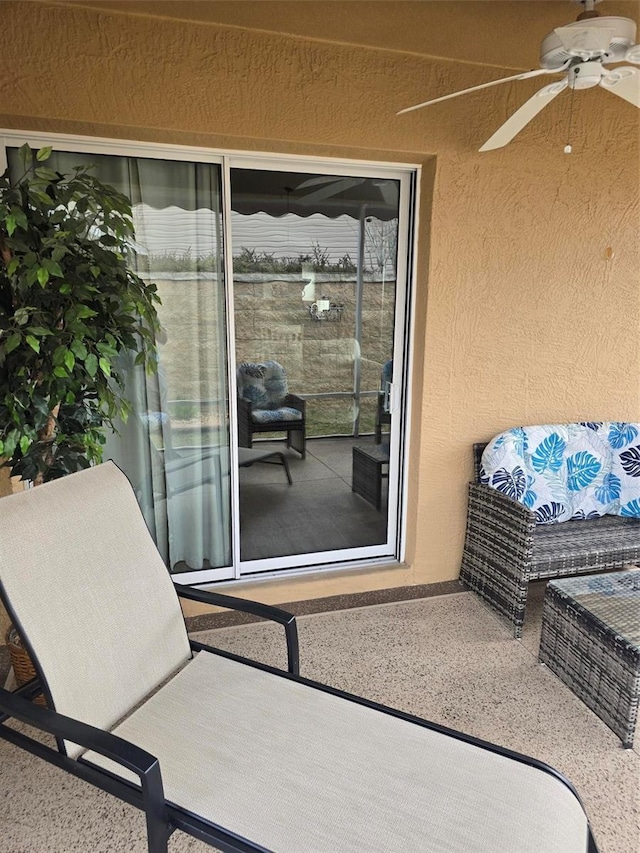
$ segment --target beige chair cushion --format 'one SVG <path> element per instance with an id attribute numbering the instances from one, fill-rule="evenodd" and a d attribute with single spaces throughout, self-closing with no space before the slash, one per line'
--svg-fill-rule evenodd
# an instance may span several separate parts
<path id="1" fill-rule="evenodd" d="M 587 825 L 581 806 L 566 786 L 549 774 L 413 724 L 236 662 L 203 652 L 114 731 L 159 757 L 167 800 L 279 853 L 362 853 L 367 850 L 388 853 L 503 853 L 586 853 Z M 127 776 L 107 760 L 88 752 L 83 758 Z"/>
<path id="2" fill-rule="evenodd" d="M 152 541 L 127 478 L 110 462 L 1 499 L 0 580 L 23 635 L 29 640 L 48 682 L 56 711 L 104 729 L 109 728 L 191 657 L 181 609 L 170 576 Z M 67 744 L 70 755 L 78 753 L 75 747 Z"/>

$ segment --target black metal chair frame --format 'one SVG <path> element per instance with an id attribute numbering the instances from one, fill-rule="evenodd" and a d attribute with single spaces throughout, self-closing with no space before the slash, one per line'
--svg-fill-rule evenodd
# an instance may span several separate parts
<path id="1" fill-rule="evenodd" d="M 238 440 L 241 447 L 252 448 L 254 434 L 281 432 L 287 432 L 286 446 L 299 452 L 302 458 L 306 458 L 306 401 L 300 396 L 293 394 L 288 394 L 281 405 L 299 410 L 302 416 L 300 420 L 292 421 L 273 421 L 265 423 L 256 423 L 252 417 L 252 402 L 238 396 Z"/>
<path id="2" fill-rule="evenodd" d="M 0 689 L 0 737 L 57 766 L 136 807 L 145 813 L 149 853 L 167 853 L 169 836 L 178 829 L 216 847 L 224 853 L 269 853 L 265 848 L 226 829 L 166 802 L 159 763 L 154 756 L 122 738 L 37 705 L 29 700 L 42 691 L 47 701 L 51 701 L 47 684 L 33 659 L 38 677 L 14 692 Z M 546 772 L 560 780 L 580 802 L 579 796 L 569 781 L 553 768 L 537 760 L 436 724 L 300 676 L 297 630 L 295 616 L 281 609 L 255 602 L 211 592 L 175 585 L 180 597 L 248 613 L 284 625 L 288 659 L 288 672 L 193 641 L 190 648 L 195 651 L 215 654 L 256 668 L 278 677 L 290 679 L 318 690 L 448 736 Z M 140 787 L 85 762 L 67 757 L 62 741 L 67 740 L 105 756 L 135 774 L 140 779 Z M 11 717 L 56 737 L 59 751 L 7 725 Z M 599 853 L 589 827 L 586 853 Z M 28 639 L 24 637 L 25 647 L 32 654 Z M 0 597 L 8 604 L 0 586 Z M 16 615 L 8 608 L 12 619 Z"/>

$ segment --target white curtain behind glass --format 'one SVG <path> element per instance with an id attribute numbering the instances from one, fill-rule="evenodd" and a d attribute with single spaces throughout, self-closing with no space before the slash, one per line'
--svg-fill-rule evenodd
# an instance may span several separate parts
<path id="1" fill-rule="evenodd" d="M 134 409 L 126 424 L 119 424 L 118 434 L 108 435 L 104 459 L 113 459 L 131 480 L 149 528 L 169 568 L 182 570 L 231 565 L 229 446 L 225 303 L 222 264 L 222 236 L 220 173 L 217 165 L 110 156 L 55 152 L 50 166 L 64 172 L 81 163 L 95 163 L 95 176 L 117 188 L 131 200 L 136 233 L 135 264 L 137 274 L 156 283 L 162 302 L 158 311 L 163 330 L 158 343 L 159 364 L 156 376 L 146 376 L 142 368 L 133 366 L 135 352 L 128 359 L 126 394 Z M 171 209 L 181 211 L 171 224 Z"/>

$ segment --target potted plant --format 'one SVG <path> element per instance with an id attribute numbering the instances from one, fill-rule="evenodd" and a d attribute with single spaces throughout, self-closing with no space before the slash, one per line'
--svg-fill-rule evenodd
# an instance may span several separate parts
<path id="1" fill-rule="evenodd" d="M 38 485 L 101 461 L 106 428 L 113 428 L 116 417 L 126 419 L 131 406 L 124 395 L 124 366 L 120 357 L 127 351 L 136 350 L 136 363 L 156 371 L 155 335 L 159 328 L 156 306 L 159 302 L 156 287 L 137 276 L 127 265 L 134 233 L 129 199 L 91 174 L 91 169 L 80 165 L 67 175 L 45 166 L 52 149 L 33 150 L 27 144 L 19 150 L 23 174 L 11 180 L 8 170 L 0 179 L 0 458 L 11 474 Z M 25 653 L 15 642 L 9 644 L 16 673 L 23 667 Z M 28 668 L 17 677 L 23 682 L 33 671 Z"/>
<path id="2" fill-rule="evenodd" d="M 136 362 L 153 371 L 156 367 L 155 335 L 159 328 L 156 306 L 159 302 L 156 287 L 137 276 L 128 265 L 134 233 L 129 199 L 91 174 L 91 169 L 80 165 L 67 175 L 44 166 L 52 151 L 48 147 L 34 152 L 27 144 L 20 149 L 23 174 L 12 182 L 7 171 L 0 180 L 0 455 L 13 476 L 39 484 L 101 461 L 105 430 L 119 417 L 126 419 L 130 406 L 124 395 L 124 371 L 119 357 L 127 350 L 137 350 Z"/>

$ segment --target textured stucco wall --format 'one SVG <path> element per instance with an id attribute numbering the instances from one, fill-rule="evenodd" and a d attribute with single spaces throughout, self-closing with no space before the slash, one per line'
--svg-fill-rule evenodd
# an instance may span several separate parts
<path id="1" fill-rule="evenodd" d="M 207 3 L 207 22 L 184 22 L 140 14 L 141 3 L 120 4 L 115 11 L 33 2 L 0 4 L 3 45 L 0 62 L 0 126 L 233 148 L 403 161 L 424 164 L 423 201 L 420 223 L 407 567 L 271 584 L 258 591 L 264 600 L 286 600 L 404 584 L 441 581 L 457 577 L 464 527 L 471 444 L 514 424 L 581 419 L 640 419 L 639 164 L 638 110 L 600 89 L 575 94 L 571 132 L 574 154 L 562 154 L 568 131 L 568 95 L 556 99 L 507 149 L 480 155 L 476 149 L 541 83 L 535 80 L 494 88 L 401 117 L 394 117 L 400 107 L 509 74 L 511 70 L 429 57 L 416 52 L 416 21 L 407 19 L 407 47 L 402 49 L 397 15 L 422 4 L 373 3 L 369 14 L 394 22 L 392 48 L 331 43 L 332 30 L 323 33 L 315 2 L 308 5 L 316 39 L 264 31 L 248 16 L 244 26 L 215 23 L 216 5 L 229 16 L 230 4 Z M 521 32 L 520 3 L 482 2 L 487 17 L 499 11 L 503 33 L 511 11 L 513 30 L 536 45 L 543 32 Z M 331 2 L 326 16 L 336 7 L 357 33 L 359 4 Z M 572 19 L 567 2 L 540 5 L 557 8 L 557 26 Z M 450 4 L 450 27 L 465 27 L 458 4 Z M 617 4 L 614 11 L 638 18 L 638 3 Z M 297 26 L 304 32 L 306 2 L 294 3 Z M 492 37 L 486 27 L 477 31 L 479 43 Z M 181 4 L 153 4 L 163 11 L 176 10 Z M 434 41 L 427 13 L 422 24 Z"/>

